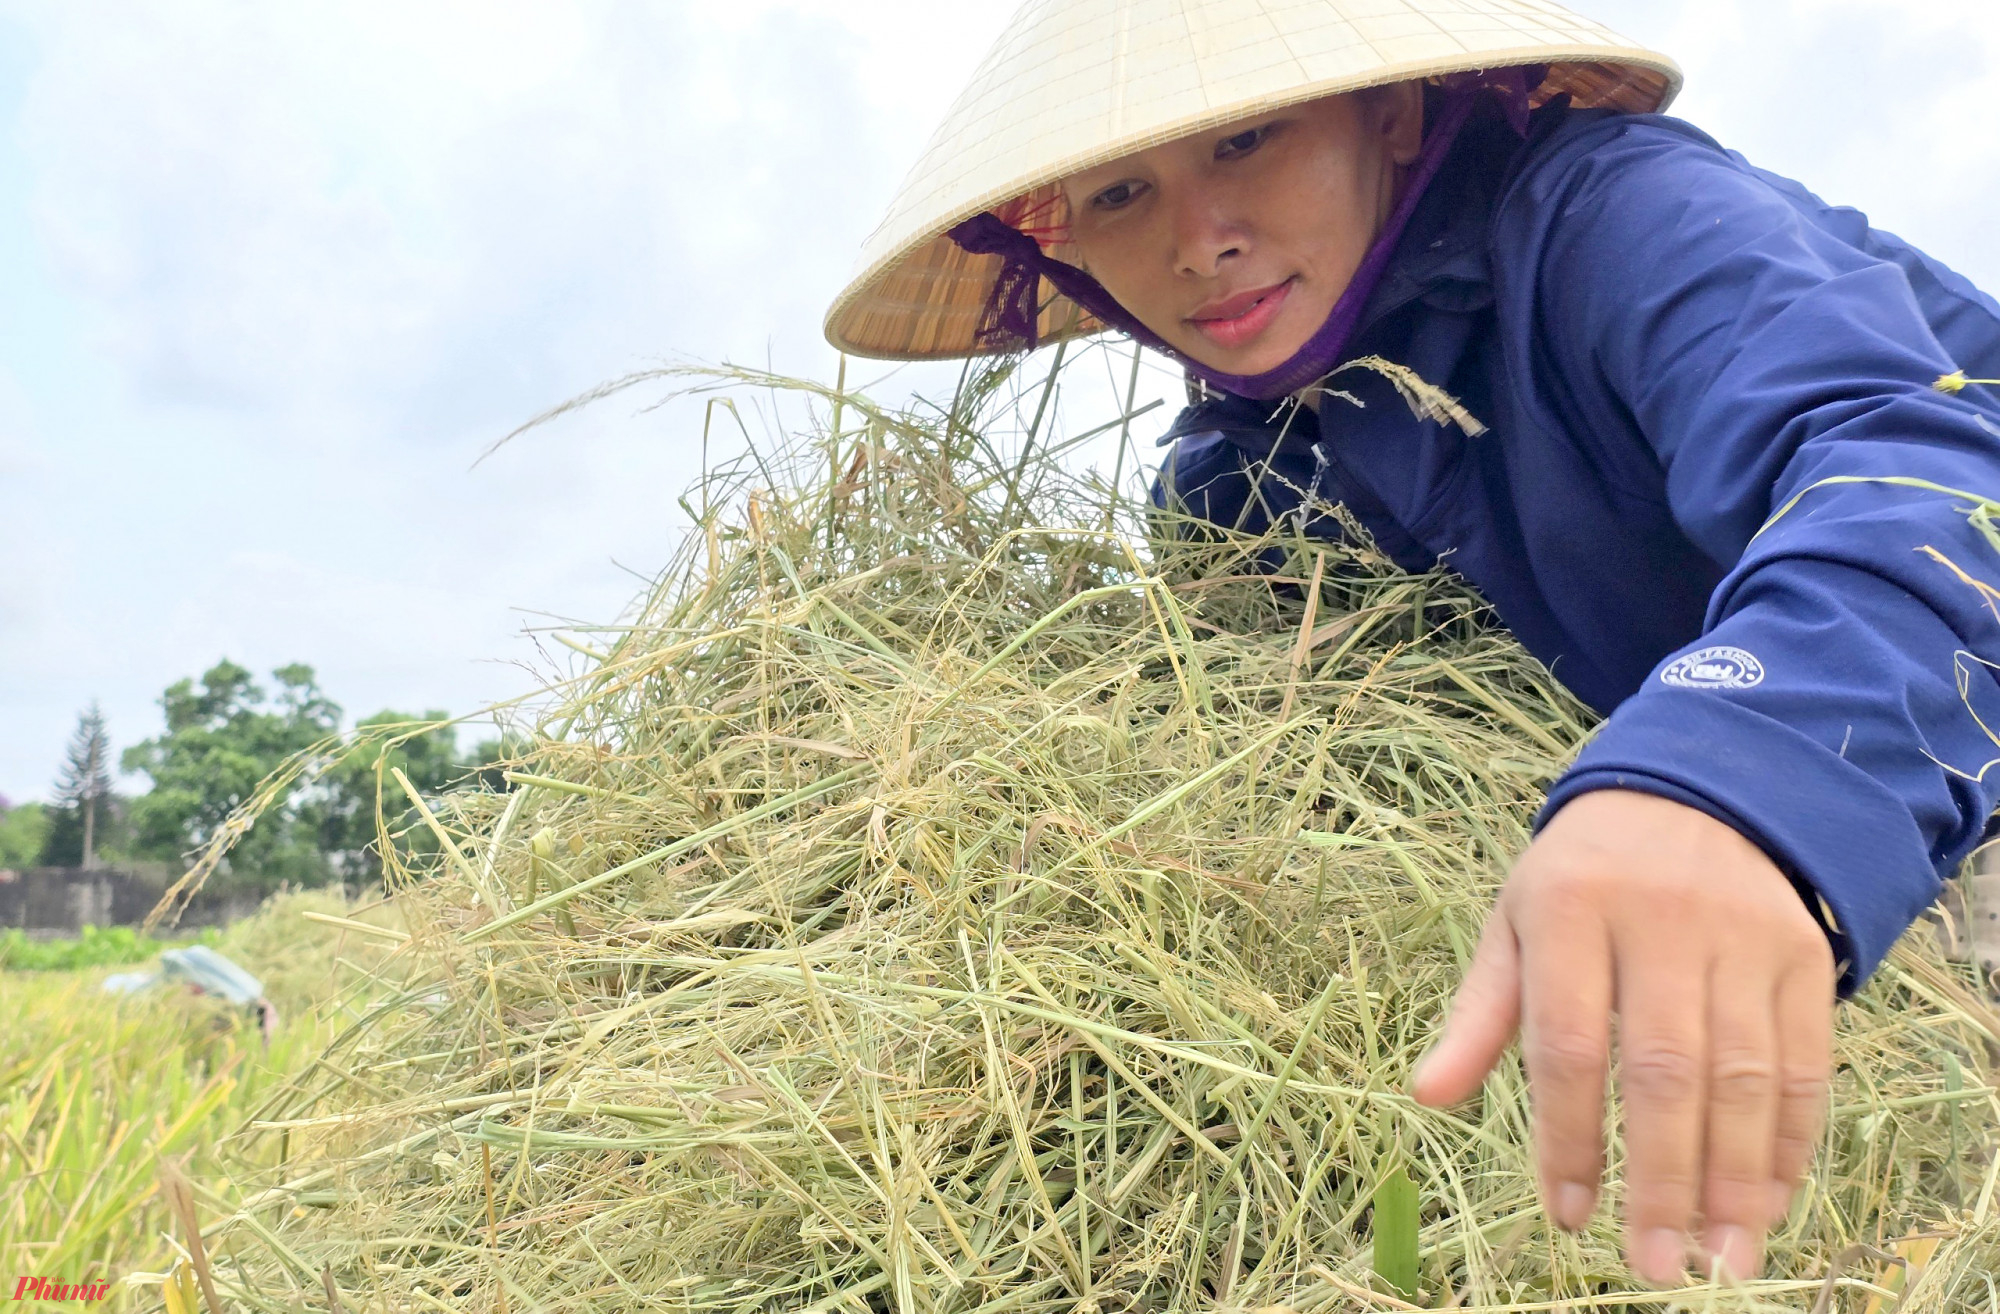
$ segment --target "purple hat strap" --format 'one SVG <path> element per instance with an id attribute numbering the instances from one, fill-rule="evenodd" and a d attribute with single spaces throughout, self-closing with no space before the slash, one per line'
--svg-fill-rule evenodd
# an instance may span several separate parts
<path id="1" fill-rule="evenodd" d="M 1399 202 L 1326 321 L 1291 359 L 1271 371 L 1252 376 L 1230 375 L 1205 366 L 1174 350 L 1130 314 L 1099 282 L 1082 269 L 1046 254 L 1037 240 L 988 211 L 952 229 L 947 235 L 968 254 L 1004 256 L 1005 263 L 990 292 L 974 341 L 984 351 L 1031 350 L 1039 344 L 1040 284 L 1045 278 L 1054 289 L 1106 325 L 1177 361 L 1196 377 L 1227 393 L 1254 400 L 1277 400 L 1322 379 L 1336 367 L 1423 196 L 1444 163 L 1483 91 L 1492 91 L 1515 130 L 1526 135 L 1531 95 L 1547 75 L 1543 68 L 1512 69 L 1457 75 L 1441 80 L 1446 99 L 1408 176 Z"/>

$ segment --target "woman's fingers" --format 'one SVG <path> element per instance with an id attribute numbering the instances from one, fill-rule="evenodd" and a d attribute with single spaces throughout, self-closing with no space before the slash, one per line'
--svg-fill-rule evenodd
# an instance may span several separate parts
<path id="1" fill-rule="evenodd" d="M 1676 926 L 1662 932 L 1642 937 L 1646 942 L 1619 944 L 1620 1077 L 1625 1107 L 1627 1162 L 1626 1230 L 1628 1263 L 1644 1280 L 1665 1286 L 1683 1277 L 1690 1225 L 1698 1202 L 1708 1081 L 1708 977 L 1704 953 Z"/>
<path id="2" fill-rule="evenodd" d="M 1747 972 L 1732 954 L 1712 961 L 1708 974 L 1709 1019 L 1706 1156 L 1701 1208 L 1705 1219 L 1704 1251 L 1734 1279 L 1754 1278 L 1761 1264 L 1764 1237 L 1769 1223 L 1781 1086 L 1781 1051 L 1777 1017 L 1778 980 L 1761 972 Z"/>
<path id="3" fill-rule="evenodd" d="M 1503 901 L 1490 916 L 1471 964 L 1457 994 L 1442 1039 L 1417 1067 L 1413 1082 L 1415 1099 L 1428 1107 L 1448 1107 L 1473 1095 L 1516 1035 L 1520 1014 L 1520 964 L 1517 940 Z"/>
<path id="4" fill-rule="evenodd" d="M 1664 1286 L 1682 1277 L 1698 1219 L 1707 1251 L 1737 1278 L 1755 1275 L 1766 1231 L 1806 1169 L 1824 1118 L 1833 1000 L 1832 951 L 1782 871 L 1744 836 L 1695 809 L 1648 796 L 1605 790 L 1572 801 L 1551 821 L 1515 869 L 1457 1004 L 1447 1036 L 1419 1076 L 1419 1098 L 1430 1104 L 1453 1102 L 1474 1090 L 1520 1020 L 1531 1085 L 1542 1182 L 1552 1218 L 1568 1228 L 1586 1225 L 1595 1202 L 1602 1162 L 1602 1113 L 1611 1018 L 1616 1014 L 1626 1147 L 1625 1196 L 1628 1262 L 1639 1276 Z"/>
<path id="5" fill-rule="evenodd" d="M 1613 979 L 1611 946 L 1603 918 L 1585 904 L 1569 903 L 1569 914 L 1543 917 L 1523 944 L 1523 1053 L 1531 1084 L 1533 1117 L 1543 1195 L 1549 1214 L 1561 1227 L 1575 1232 L 1587 1226 L 1596 1206 L 1603 1168 L 1604 1097 L 1608 1069 Z"/>
<path id="6" fill-rule="evenodd" d="M 1779 983 L 1776 1005 L 1780 1038 L 1779 1096 L 1768 1213 L 1774 1223 L 1788 1215 L 1793 1197 L 1804 1178 L 1823 1129 L 1830 1080 L 1835 991 L 1834 971 L 1829 953 L 1786 975 Z"/>

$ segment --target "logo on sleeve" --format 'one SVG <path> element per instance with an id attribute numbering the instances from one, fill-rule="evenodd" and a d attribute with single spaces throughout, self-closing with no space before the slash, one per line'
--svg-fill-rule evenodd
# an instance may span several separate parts
<path id="1" fill-rule="evenodd" d="M 1661 675 L 1662 682 L 1674 687 L 1703 690 L 1746 690 L 1760 685 L 1765 679 L 1765 668 L 1759 659 L 1747 651 L 1733 647 L 1712 647 L 1681 657 L 1666 668 Z"/>

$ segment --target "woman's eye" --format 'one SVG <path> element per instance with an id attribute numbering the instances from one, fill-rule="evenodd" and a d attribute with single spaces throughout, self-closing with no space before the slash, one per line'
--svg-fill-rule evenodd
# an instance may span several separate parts
<path id="1" fill-rule="evenodd" d="M 1266 127 L 1259 127 L 1236 134 L 1220 142 L 1216 149 L 1216 158 L 1220 160 L 1236 158 L 1250 153 L 1257 149 L 1269 135 L 1270 129 Z"/>
<path id="2" fill-rule="evenodd" d="M 1104 210 L 1113 210 L 1122 208 L 1130 204 L 1141 192 L 1141 184 L 1129 182 L 1121 182 L 1099 192 L 1092 199 L 1093 208 Z"/>

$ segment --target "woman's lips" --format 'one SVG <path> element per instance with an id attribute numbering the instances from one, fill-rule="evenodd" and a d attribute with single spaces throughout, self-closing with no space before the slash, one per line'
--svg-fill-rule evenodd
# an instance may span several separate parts
<path id="1" fill-rule="evenodd" d="M 1204 308 L 1187 318 L 1187 322 L 1218 346 L 1233 350 L 1247 345 L 1268 329 L 1286 302 L 1296 279 L 1290 279 L 1282 283 L 1262 290 L 1244 293 Z"/>

